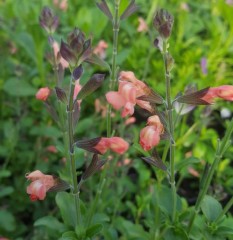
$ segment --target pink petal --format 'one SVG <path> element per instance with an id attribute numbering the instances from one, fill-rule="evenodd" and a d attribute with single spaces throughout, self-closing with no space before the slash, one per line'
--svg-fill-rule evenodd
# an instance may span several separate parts
<path id="1" fill-rule="evenodd" d="M 106 95 L 106 98 L 108 102 L 112 105 L 114 109 L 118 110 L 124 106 L 125 105 L 125 101 L 123 97 L 117 92 L 116 92 L 110 91 L 112 92 L 108 92 Z"/>
<path id="2" fill-rule="evenodd" d="M 160 141 L 160 134 L 158 130 L 155 126 L 148 126 L 144 128 L 143 128 L 140 133 L 140 144 L 145 151 L 147 151 L 154 147 L 158 145 Z"/>

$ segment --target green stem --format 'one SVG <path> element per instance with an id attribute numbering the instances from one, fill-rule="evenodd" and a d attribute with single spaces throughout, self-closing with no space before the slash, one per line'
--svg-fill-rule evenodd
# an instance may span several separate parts
<path id="1" fill-rule="evenodd" d="M 226 150 L 226 145 L 227 147 L 230 138 L 233 131 L 233 119 L 232 119 L 230 124 L 222 141 L 220 145 L 220 141 L 218 141 L 218 145 L 213 163 L 211 166 L 209 173 L 203 183 L 203 187 L 200 191 L 195 205 L 195 210 L 192 215 L 188 227 L 188 232 L 190 232 L 195 219 L 200 209 L 201 203 L 208 190 L 209 187 L 215 171 L 217 167 L 219 162 L 223 155 Z"/>
<path id="2" fill-rule="evenodd" d="M 112 63 L 110 75 L 110 79 L 109 90 L 110 91 L 114 90 L 117 80 L 116 76 L 117 74 L 117 68 L 116 64 L 118 49 L 118 37 L 120 20 L 119 17 L 119 9 L 120 1 L 122 0 L 115 0 L 114 3 L 114 9 L 113 30 L 113 44 Z M 106 166 L 101 175 L 100 182 L 98 186 L 98 191 L 95 197 L 94 202 L 90 210 L 87 221 L 87 226 L 89 225 L 91 221 L 96 208 L 106 180 L 106 173 L 107 175 Z M 112 108 L 110 104 L 108 104 L 107 111 L 107 137 L 111 137 L 112 133 L 111 118 L 111 114 Z"/>
<path id="3" fill-rule="evenodd" d="M 72 193 L 74 197 L 74 201 L 76 214 L 77 224 L 80 225 L 81 223 L 81 215 L 79 203 L 79 192 L 77 180 L 76 169 L 74 155 L 74 149 L 73 147 L 74 143 L 74 139 L 73 120 L 73 110 L 74 112 L 73 103 L 73 97 L 75 85 L 72 78 L 71 79 L 70 84 L 69 97 L 69 101 L 67 107 L 68 130 L 69 144 L 69 154 L 70 166 L 70 170 L 72 178 Z"/>
<path id="4" fill-rule="evenodd" d="M 222 212 L 216 220 L 215 222 L 218 222 L 228 211 L 232 206 L 233 204 L 233 197 L 231 197 L 231 198 L 228 202 L 224 208 Z"/>
<path id="5" fill-rule="evenodd" d="M 174 160 L 175 150 L 175 146 L 172 139 L 174 139 L 174 131 L 173 112 L 173 107 L 171 99 L 171 91 L 170 76 L 170 72 L 168 69 L 167 54 L 168 56 L 167 47 L 167 42 L 168 41 L 164 40 L 163 45 L 163 58 L 165 70 L 166 90 L 166 105 L 168 117 L 168 121 L 169 129 L 171 135 L 170 142 L 169 147 L 170 145 L 170 183 L 172 191 L 172 210 L 173 208 L 172 215 L 172 219 L 173 223 L 175 221 L 176 211 L 176 201 L 177 203 L 176 195 L 175 176 L 175 169 Z"/>
<path id="6" fill-rule="evenodd" d="M 120 21 L 119 20 L 119 10 L 120 0 L 115 0 L 114 7 L 114 11 L 113 30 L 113 44 L 112 61 L 110 81 L 109 87 L 109 91 L 113 91 L 115 87 L 117 80 L 116 76 L 117 74 L 116 70 L 117 70 L 116 62 L 118 50 L 118 41 L 119 25 Z M 110 104 L 108 104 L 107 115 L 107 137 L 110 137 L 111 135 L 111 112 L 112 108 Z"/>
<path id="7" fill-rule="evenodd" d="M 101 195 L 102 191 L 106 181 L 106 179 L 102 179 L 104 180 L 102 181 L 100 186 L 97 191 L 94 201 L 92 205 L 89 213 L 87 219 L 86 223 L 86 227 L 89 227 L 92 219 L 92 217 L 94 214 L 96 208 L 99 201 L 99 199 Z"/>

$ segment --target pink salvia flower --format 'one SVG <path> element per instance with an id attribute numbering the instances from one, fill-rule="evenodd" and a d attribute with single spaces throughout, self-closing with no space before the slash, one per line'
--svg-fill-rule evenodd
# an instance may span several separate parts
<path id="1" fill-rule="evenodd" d="M 221 98 L 228 101 L 233 101 L 233 86 L 231 85 L 224 85 L 217 87 L 209 88 L 207 94 L 201 98 L 202 99 L 210 104 L 214 102 L 215 98 Z"/>
<path id="2" fill-rule="evenodd" d="M 162 124 L 160 121 L 159 117 L 156 115 L 149 117 L 148 120 L 147 124 L 148 126 L 142 129 L 140 133 L 140 144 L 145 151 L 147 151 L 158 145 L 160 141 L 160 135 L 163 133 L 164 129 Z"/>
<path id="3" fill-rule="evenodd" d="M 49 96 L 51 91 L 50 90 L 48 87 L 43 87 L 45 88 L 40 88 L 36 94 L 36 99 L 43 101 L 46 101 Z"/>
<path id="4" fill-rule="evenodd" d="M 57 148 L 53 145 L 48 146 L 46 149 L 48 152 L 54 153 L 57 153 Z"/>
<path id="5" fill-rule="evenodd" d="M 141 107 L 151 112 L 152 112 L 152 108 L 149 103 L 141 100 L 136 99 L 142 95 L 146 95 L 148 94 L 150 90 L 146 85 L 146 84 L 136 78 L 133 72 L 128 72 L 122 71 L 119 76 L 119 87 L 117 92 L 112 91 L 107 93 L 106 96 L 107 101 L 112 105 L 114 109 L 118 110 L 122 108 L 123 108 L 121 115 L 123 117 L 125 117 L 129 115 L 133 115 L 135 105 L 137 104 Z"/>
<path id="6" fill-rule="evenodd" d="M 66 11 L 68 7 L 68 3 L 67 0 L 53 0 L 53 4 L 57 7 L 64 11 Z"/>
<path id="7" fill-rule="evenodd" d="M 108 48 L 108 44 L 103 40 L 100 40 L 98 44 L 94 49 L 93 52 L 97 55 L 102 59 L 105 59 L 106 55 L 106 49 Z"/>
<path id="8" fill-rule="evenodd" d="M 76 80 L 75 82 L 75 86 L 74 91 L 73 100 L 75 100 L 78 94 L 82 88 L 82 87 L 79 82 L 79 80 Z M 82 100 L 78 100 L 77 103 L 79 106 L 80 107 Z"/>
<path id="9" fill-rule="evenodd" d="M 136 122 L 136 118 L 135 117 L 131 117 L 129 118 L 125 121 L 125 125 L 129 125 L 135 123 Z"/>
<path id="10" fill-rule="evenodd" d="M 139 24 L 137 30 L 139 32 L 144 32 L 148 31 L 148 27 L 145 21 L 142 17 L 140 17 L 138 18 Z"/>
<path id="11" fill-rule="evenodd" d="M 123 139 L 119 137 L 112 137 L 110 138 L 101 138 L 101 140 L 99 142 L 94 148 L 100 152 L 102 154 L 103 154 L 108 150 L 110 149 L 111 150 L 114 152 L 121 154 L 128 150 L 129 144 Z"/>
<path id="12" fill-rule="evenodd" d="M 110 138 L 109 139 L 109 147 L 112 151 L 117 153 L 122 154 L 128 150 L 129 146 L 129 144 L 123 139 L 119 137 L 112 137 Z"/>
<path id="13" fill-rule="evenodd" d="M 74 93 L 73 98 L 75 100 L 82 87 L 79 82 L 79 80 L 76 80 L 75 83 Z"/>
<path id="14" fill-rule="evenodd" d="M 26 177 L 27 179 L 32 181 L 30 185 L 27 188 L 27 192 L 30 196 L 30 199 L 33 201 L 40 200 L 44 200 L 46 196 L 46 192 L 52 187 L 55 185 L 55 181 L 53 176 L 51 175 L 46 175 L 41 172 L 38 170 L 35 171 L 26 175 Z"/>

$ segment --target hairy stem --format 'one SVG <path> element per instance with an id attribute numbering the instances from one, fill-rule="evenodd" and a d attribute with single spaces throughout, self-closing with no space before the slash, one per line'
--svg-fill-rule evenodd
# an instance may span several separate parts
<path id="1" fill-rule="evenodd" d="M 114 9 L 113 30 L 113 45 L 112 62 L 110 78 L 109 91 L 110 91 L 114 90 L 117 80 L 116 76 L 117 74 L 117 67 L 116 65 L 117 55 L 118 37 L 120 20 L 119 17 L 119 10 L 120 0 L 115 0 L 114 3 Z M 89 213 L 86 225 L 88 226 L 91 222 L 94 213 L 98 203 L 101 194 L 103 190 L 106 179 L 106 173 L 107 175 L 106 166 L 101 175 L 100 182 L 98 186 L 98 191 L 95 197 L 94 202 L 89 212 Z M 112 108 L 110 104 L 108 104 L 107 111 L 107 137 L 111 137 L 112 132 L 111 119 L 111 114 Z"/>
<path id="2" fill-rule="evenodd" d="M 166 90 L 166 108 L 168 116 L 168 125 L 170 134 L 171 134 L 169 147 L 170 149 L 170 183 L 172 191 L 172 205 L 173 209 L 172 214 L 172 219 L 173 223 L 175 221 L 176 211 L 176 201 L 177 203 L 176 195 L 175 176 L 174 158 L 175 152 L 175 146 L 173 141 L 174 137 L 174 131 L 173 112 L 173 108 L 171 99 L 171 95 L 170 72 L 168 68 L 167 55 L 168 57 L 167 46 L 167 41 L 164 40 L 163 45 L 163 57 L 165 70 Z"/>
<path id="3" fill-rule="evenodd" d="M 115 0 L 114 5 L 114 11 L 113 30 L 113 46 L 112 59 L 111 74 L 110 78 L 109 91 L 110 91 L 114 90 L 117 80 L 116 76 L 117 74 L 116 70 L 117 70 L 116 62 L 118 50 L 118 41 L 119 25 L 120 21 L 119 20 L 119 8 L 120 2 L 119 0 Z M 112 108 L 110 104 L 108 104 L 107 115 L 107 137 L 110 137 L 112 129 L 111 128 L 111 112 Z"/>
<path id="4" fill-rule="evenodd" d="M 69 154 L 70 166 L 70 170 L 72 178 L 72 193 L 74 197 L 75 210 L 76 214 L 77 224 L 80 225 L 81 223 L 81 219 L 79 201 L 79 192 L 77 180 L 76 169 L 74 155 L 74 147 L 73 149 L 74 139 L 73 120 L 73 114 L 74 110 L 73 101 L 73 97 L 75 85 L 73 78 L 71 78 L 70 83 L 69 97 L 69 101 L 67 107 L 68 130 L 69 142 Z"/>

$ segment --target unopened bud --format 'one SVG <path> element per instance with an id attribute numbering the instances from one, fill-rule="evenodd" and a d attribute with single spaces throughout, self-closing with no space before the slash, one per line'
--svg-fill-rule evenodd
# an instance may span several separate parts
<path id="1" fill-rule="evenodd" d="M 89 80 L 82 88 L 77 97 L 77 99 L 81 99 L 85 98 L 85 97 L 93 92 L 102 85 L 103 82 L 105 77 L 105 74 L 94 74 Z"/>
<path id="2" fill-rule="evenodd" d="M 161 9 L 157 11 L 153 22 L 154 26 L 159 33 L 162 38 L 168 39 L 170 37 L 173 25 L 174 19 L 172 15 L 167 11 L 163 9 Z"/>
<path id="3" fill-rule="evenodd" d="M 83 73 L 83 69 L 82 65 L 79 65 L 78 67 L 74 69 L 73 74 L 73 76 L 74 80 L 78 80 L 82 75 Z"/>
<path id="4" fill-rule="evenodd" d="M 74 54 L 79 54 L 83 51 L 83 47 L 85 40 L 85 36 L 83 32 L 82 32 L 77 28 L 75 28 L 69 35 L 67 39 L 67 41 L 72 50 L 76 53 Z"/>
<path id="5" fill-rule="evenodd" d="M 63 59 L 64 58 L 70 65 L 75 66 L 77 62 L 77 59 L 74 53 L 70 47 L 69 45 L 62 41 L 61 43 L 60 52 L 60 53 Z"/>
<path id="6" fill-rule="evenodd" d="M 56 29 L 58 27 L 59 21 L 58 17 L 54 15 L 53 11 L 49 8 L 48 7 L 44 7 L 41 12 L 41 14 L 39 18 L 39 20 L 41 27 L 45 29 L 48 33 L 53 33 Z"/>

